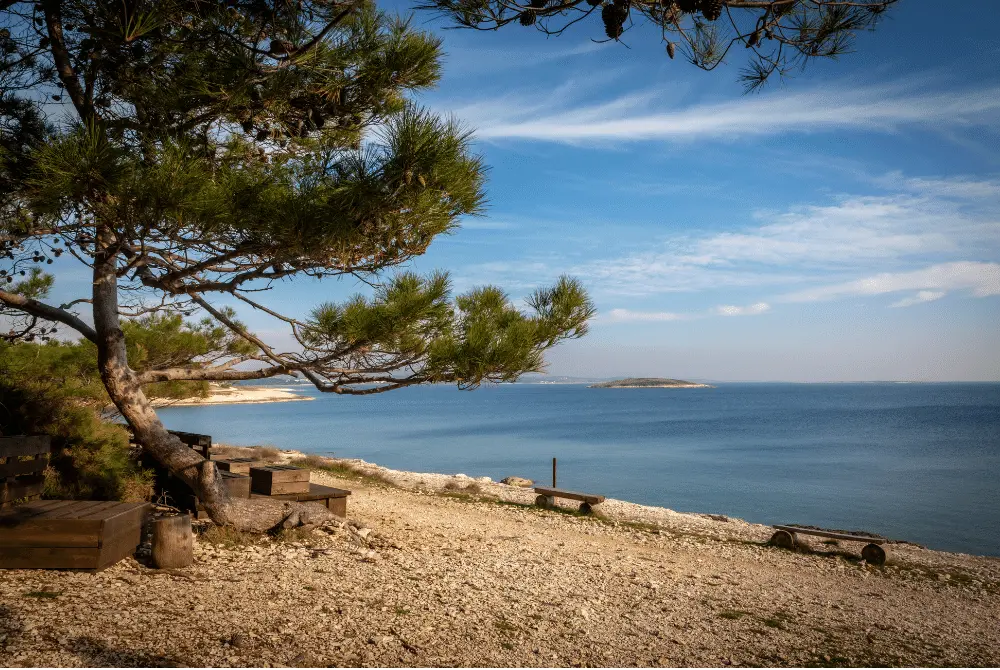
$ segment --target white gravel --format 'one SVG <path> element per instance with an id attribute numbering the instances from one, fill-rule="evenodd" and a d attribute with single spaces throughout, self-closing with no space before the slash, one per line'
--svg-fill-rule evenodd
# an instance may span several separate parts
<path id="1" fill-rule="evenodd" d="M 973 665 L 1000 666 L 1000 561 L 892 544 L 886 568 L 872 568 L 816 542 L 821 553 L 794 553 L 762 545 L 771 529 L 735 520 L 723 521 L 609 500 L 599 508 L 604 518 L 586 518 L 532 508 L 532 491 L 465 477 L 396 472 L 358 461 L 337 463 L 394 483 L 316 472 L 313 481 L 353 489 L 348 508 L 352 524 L 319 530 L 295 542 L 266 540 L 228 550 L 199 540 L 195 566 L 174 572 L 152 571 L 129 559 L 100 574 L 41 571 L 0 571 L 0 663 L 7 666 L 328 666 L 476 666 Z"/>

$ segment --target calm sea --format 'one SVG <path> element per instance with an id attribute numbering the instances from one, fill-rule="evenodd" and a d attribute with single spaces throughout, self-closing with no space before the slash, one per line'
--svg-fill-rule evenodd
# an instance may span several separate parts
<path id="1" fill-rule="evenodd" d="M 163 409 L 160 414 L 169 428 L 209 434 L 217 441 L 241 444 L 264 444 L 322 454 L 360 458 L 396 469 L 500 478 L 514 474 L 550 484 L 552 456 L 558 458 L 558 485 L 680 511 L 719 513 L 763 523 L 795 523 L 870 531 L 947 550 L 1000 556 L 1000 384 L 732 384 L 712 389 L 591 389 L 581 385 L 505 385 L 468 392 L 445 386 L 422 386 L 363 398 L 319 394 L 306 385 L 296 387 L 318 399 L 306 402 Z"/>

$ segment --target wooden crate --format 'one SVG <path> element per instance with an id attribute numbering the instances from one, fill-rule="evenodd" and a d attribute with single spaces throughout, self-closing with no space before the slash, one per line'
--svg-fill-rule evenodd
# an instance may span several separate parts
<path id="1" fill-rule="evenodd" d="M 224 471 L 246 475 L 249 475 L 249 471 L 251 467 L 255 467 L 262 464 L 259 460 L 249 457 L 243 458 L 234 458 L 220 459 L 215 461 L 220 471 Z"/>
<path id="2" fill-rule="evenodd" d="M 41 500 L 26 503 L 0 513 L 0 569 L 67 569 L 102 570 L 134 553 L 139 543 L 142 524 L 151 507 L 150 503 L 124 503 L 113 501 L 88 501 Z"/>
<path id="3" fill-rule="evenodd" d="M 0 437 L 0 509 L 10 508 L 16 504 L 33 500 L 40 497 L 44 484 L 44 471 L 48 464 L 51 447 L 51 438 L 47 436 L 18 436 L 16 437 Z"/>
<path id="4" fill-rule="evenodd" d="M 308 493 L 310 472 L 309 470 L 287 465 L 269 465 L 250 467 L 251 492 L 269 496 L 287 494 Z"/>

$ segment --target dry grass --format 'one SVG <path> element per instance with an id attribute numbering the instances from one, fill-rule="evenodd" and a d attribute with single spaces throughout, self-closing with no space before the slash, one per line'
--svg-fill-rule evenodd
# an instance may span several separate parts
<path id="1" fill-rule="evenodd" d="M 344 480 L 364 482 L 370 484 L 377 483 L 397 487 L 395 483 L 388 479 L 381 476 L 360 471 L 355 469 L 348 464 L 329 457 L 320 456 L 315 454 L 311 454 L 291 460 L 291 464 L 297 466 L 313 470 L 322 471 Z"/>
<path id="2" fill-rule="evenodd" d="M 457 492 L 459 491 L 472 494 L 476 494 L 481 493 L 483 489 L 478 482 L 472 482 L 464 485 L 454 481 L 451 481 L 444 485 L 443 490 L 453 492 Z"/>
<path id="3" fill-rule="evenodd" d="M 270 463 L 278 462 L 281 458 L 281 452 L 276 448 L 264 446 L 259 446 L 245 447 L 222 444 L 214 444 L 212 447 L 212 455 L 213 459 L 224 458 L 251 458 Z"/>
<path id="4" fill-rule="evenodd" d="M 229 526 L 218 526 L 213 524 L 203 525 L 195 525 L 195 531 L 198 535 L 200 541 L 229 549 L 239 547 L 254 545 L 260 542 L 261 536 L 257 534 L 241 531 Z"/>

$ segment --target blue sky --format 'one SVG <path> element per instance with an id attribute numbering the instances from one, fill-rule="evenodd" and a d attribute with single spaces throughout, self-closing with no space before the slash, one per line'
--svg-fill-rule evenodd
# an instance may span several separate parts
<path id="1" fill-rule="evenodd" d="M 855 52 L 835 61 L 812 62 L 805 71 L 748 97 L 737 81 L 743 54 L 710 74 L 666 56 L 655 34 L 641 28 L 625 34 L 628 46 L 591 42 L 602 34 L 599 22 L 585 23 L 555 39 L 516 25 L 495 33 L 449 30 L 427 13 L 415 16 L 417 23 L 444 36 L 446 57 L 442 85 L 419 100 L 436 111 L 455 115 L 476 130 L 477 146 L 490 166 L 488 213 L 434 244 L 413 266 L 416 270 L 449 269 L 458 291 L 487 282 L 504 286 L 515 300 L 564 273 L 582 278 L 600 309 L 589 336 L 562 346 L 549 356 L 551 374 L 587 376 L 651 375 L 720 380 L 1000 380 L 1000 67 L 1000 40 L 987 16 L 993 0 L 949 4 L 945 18 L 938 0 L 901 0 L 874 32 L 860 35 Z M 307 280 L 278 286 L 269 300 L 301 314 L 320 301 L 342 298 L 360 288 L 349 282 L 317 284 Z M 249 323 L 281 342 L 278 325 L 247 313 Z M 407 12 L 404 2 L 386 6 Z"/>

